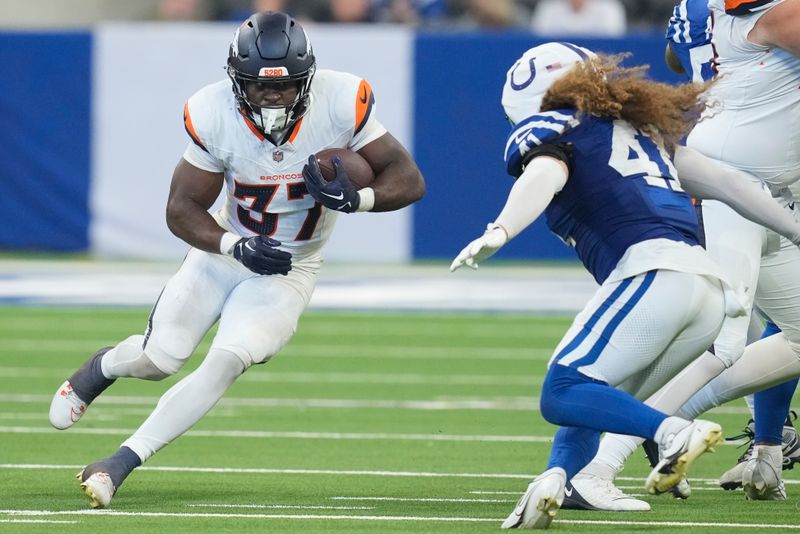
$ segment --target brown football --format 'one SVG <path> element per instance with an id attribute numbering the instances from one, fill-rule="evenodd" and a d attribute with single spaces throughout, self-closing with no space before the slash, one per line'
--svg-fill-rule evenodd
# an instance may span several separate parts
<path id="1" fill-rule="evenodd" d="M 332 161 L 336 156 L 340 157 L 351 183 L 357 190 L 370 186 L 375 178 L 374 172 L 367 161 L 361 156 L 355 152 L 345 149 L 332 148 L 323 150 L 316 154 L 323 177 L 329 182 L 335 178 L 335 169 Z"/>

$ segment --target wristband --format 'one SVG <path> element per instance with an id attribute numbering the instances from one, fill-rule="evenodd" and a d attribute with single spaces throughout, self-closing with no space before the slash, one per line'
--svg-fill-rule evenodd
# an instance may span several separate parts
<path id="1" fill-rule="evenodd" d="M 360 198 L 359 206 L 357 210 L 358 212 L 362 212 L 369 211 L 374 207 L 375 201 L 375 194 L 374 190 L 370 187 L 366 187 L 359 190 L 357 192 Z"/>
<path id="2" fill-rule="evenodd" d="M 235 245 L 241 238 L 241 236 L 234 234 L 230 232 L 227 232 L 222 235 L 220 242 L 220 245 L 219 249 L 221 254 L 231 256 Z"/>

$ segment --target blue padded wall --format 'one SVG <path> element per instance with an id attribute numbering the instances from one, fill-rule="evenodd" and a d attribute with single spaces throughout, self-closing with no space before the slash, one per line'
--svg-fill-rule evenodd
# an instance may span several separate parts
<path id="1" fill-rule="evenodd" d="M 92 38 L 89 32 L 56 33 L 14 32 L 0 32 L 0 136 L 0 250 L 35 250 L 82 251 L 88 248 L 90 160 L 91 59 Z"/>
<path id="2" fill-rule="evenodd" d="M 447 258 L 455 256 L 465 244 L 482 233 L 486 224 L 501 210 L 513 179 L 504 173 L 503 150 L 510 128 L 504 117 L 500 101 L 506 71 L 526 49 L 545 42 L 526 33 L 422 33 L 417 36 L 415 45 L 414 154 L 427 180 L 428 190 L 426 198 L 414 207 L 413 258 Z M 665 41 L 661 33 L 629 36 L 619 40 L 561 39 L 607 53 L 632 52 L 633 56 L 626 64 L 651 64 L 651 77 L 663 81 L 681 81 L 663 64 Z M 569 259 L 575 257 L 573 251 L 548 232 L 542 218 L 500 251 L 498 257 L 522 259 Z"/>

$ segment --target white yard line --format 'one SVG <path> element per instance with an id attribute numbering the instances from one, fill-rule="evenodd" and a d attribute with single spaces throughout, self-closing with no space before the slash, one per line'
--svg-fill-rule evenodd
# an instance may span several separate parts
<path id="1" fill-rule="evenodd" d="M 285 398 L 263 398 L 232 397 L 221 399 L 217 405 L 221 407 L 245 407 L 266 408 L 283 407 L 287 408 L 352 409 L 400 409 L 430 411 L 449 410 L 529 411 L 538 411 L 538 397 L 516 397 L 510 396 L 498 398 L 463 398 L 424 400 L 379 400 L 345 399 Z M 95 400 L 95 404 L 100 405 L 155 406 L 160 397 L 104 395 Z M 52 399 L 52 395 L 22 394 L 0 394 L 0 403 L 32 403 L 49 405 Z"/>
<path id="2" fill-rule="evenodd" d="M 381 521 L 438 522 L 496 523 L 499 525 L 502 519 L 496 518 L 404 516 L 334 515 L 296 514 L 243 514 L 203 513 L 147 512 L 128 512 L 112 510 L 75 510 L 65 511 L 43 510 L 0 510 L 0 514 L 38 517 L 55 516 L 94 516 L 172 518 L 187 518 L 254 519 L 301 520 L 316 520 Z M 675 521 L 634 521 L 612 520 L 556 520 L 555 523 L 562 524 L 635 526 L 662 527 L 697 527 L 767 529 L 800 529 L 800 525 L 780 524 L 746 523 L 687 522 Z"/>
<path id="3" fill-rule="evenodd" d="M 427 410 L 478 410 L 501 411 L 528 411 L 535 412 L 539 410 L 539 399 L 535 397 L 508 396 L 508 397 L 459 398 L 426 400 L 373 400 L 351 399 L 276 398 L 265 398 L 231 397 L 221 399 L 217 407 L 240 407 L 269 408 L 280 407 L 306 409 L 310 408 L 323 409 L 388 409 Z M 118 405 L 155 407 L 160 397 L 105 395 L 95 400 L 94 405 Z M 21 404 L 50 404 L 52 395 L 26 394 L 0 394 L 0 403 Z M 708 413 L 742 415 L 751 413 L 746 407 L 724 406 L 713 409 Z"/>
<path id="4" fill-rule="evenodd" d="M 366 385 L 373 384 L 404 385 L 455 385 L 478 386 L 528 386 L 542 384 L 544 377 L 540 374 L 525 374 L 521 376 L 475 374 L 469 375 L 418 374 L 408 373 L 350 373 L 330 372 L 326 373 L 312 372 L 274 372 L 252 370 L 237 380 L 240 382 L 299 383 L 352 384 Z M 74 369 L 35 368 L 29 367 L 0 367 L 0 378 L 12 378 L 49 377 L 63 379 L 71 375 Z"/>
<path id="5" fill-rule="evenodd" d="M 379 351 L 361 344 L 353 345 L 338 343 L 325 343 L 317 344 L 295 343 L 283 350 L 282 355 L 294 357 L 305 357 L 385 359 L 390 358 L 398 359 L 489 360 L 516 360 L 539 361 L 549 359 L 552 353 L 553 347 L 546 348 L 526 347 L 477 347 L 473 345 L 423 346 L 410 345 L 404 346 L 382 346 Z M 19 351 L 29 351 L 39 353 L 66 353 L 85 352 L 87 357 L 99 348 L 106 345 L 112 345 L 119 340 L 108 339 L 86 340 L 61 340 L 26 338 L 4 338 L 0 354 L 12 354 Z M 200 350 L 207 349 L 209 344 L 202 344 Z"/>
<path id="6" fill-rule="evenodd" d="M 532 474 L 505 474 L 483 473 L 429 472 L 388 471 L 370 470 L 331 470 L 307 469 L 246 468 L 200 467 L 155 466 L 144 466 L 137 469 L 141 471 L 178 472 L 201 473 L 234 474 L 287 474 L 335 476 L 366 476 L 399 477 L 446 478 L 530 479 Z M 0 464 L 0 469 L 43 470 L 79 470 L 86 466 L 77 464 Z"/>
<path id="7" fill-rule="evenodd" d="M 72 520 L 59 520 L 37 519 L 6 519 L 0 518 L 0 523 L 28 523 L 43 524 L 41 523 L 50 524 L 76 524 L 80 521 Z"/>
<path id="8" fill-rule="evenodd" d="M 353 501 L 377 501 L 400 502 L 436 502 L 459 503 L 515 503 L 518 499 L 485 499 L 463 498 L 419 498 L 375 496 L 334 496 L 329 498 L 332 500 Z"/>
<path id="9" fill-rule="evenodd" d="M 225 508 L 248 509 L 304 509 L 309 510 L 313 509 L 328 510 L 374 510 L 376 507 L 364 506 L 338 506 L 294 505 L 282 505 L 274 504 L 270 505 L 260 504 L 224 504 L 203 503 L 199 504 L 187 504 L 188 507 L 197 508 Z"/>
<path id="10" fill-rule="evenodd" d="M 255 468 L 197 467 L 171 466 L 144 466 L 137 469 L 142 471 L 180 472 L 199 473 L 236 474 L 289 474 L 335 476 L 372 476 L 395 477 L 448 478 L 509 479 L 521 479 L 528 480 L 532 478 L 533 473 L 518 474 L 504 473 L 435 472 L 392 471 L 380 470 L 335 470 L 301 469 Z M 39 470 L 79 470 L 86 466 L 82 464 L 16 464 L 6 463 L 0 465 L 0 469 Z M 718 479 L 710 479 L 692 478 L 691 482 L 697 484 L 718 484 Z M 617 480 L 633 481 L 644 484 L 645 478 L 641 477 L 618 477 Z M 784 479 L 784 484 L 800 484 L 800 480 Z M 516 495 L 520 492 L 510 492 Z"/>
<path id="11" fill-rule="evenodd" d="M 553 440 L 551 436 L 479 435 L 419 434 L 387 433 L 315 432 L 222 430 L 217 431 L 191 430 L 182 435 L 186 437 L 223 437 L 265 439 L 358 440 L 417 441 L 476 442 L 495 442 L 506 443 L 515 442 L 538 443 L 549 443 Z M 101 428 L 73 428 L 68 433 L 72 435 L 111 435 L 128 436 L 133 434 L 137 429 Z M 56 434 L 55 430 L 50 427 L 0 426 L 0 434 L 6 433 L 15 434 Z"/>
<path id="12" fill-rule="evenodd" d="M 369 329 L 347 331 L 348 338 L 375 338 L 373 337 L 408 339 L 408 327 L 412 327 L 416 339 L 430 338 L 436 340 L 442 339 L 443 330 L 456 335 L 468 335 L 470 339 L 496 339 L 502 342 L 511 339 L 533 340 L 545 338 L 549 339 L 563 335 L 568 327 L 568 323 L 543 324 L 542 317 L 521 317 L 516 321 L 503 320 L 503 327 L 499 328 L 494 324 L 472 320 L 467 316 L 459 316 L 457 324 L 451 328 L 447 320 L 440 320 L 429 316 L 405 315 L 400 323 L 388 320 L 384 323 L 372 321 Z M 0 332 L 17 334 L 25 332 L 39 333 L 52 330 L 55 322 L 60 329 L 68 329 L 70 333 L 86 333 L 95 335 L 99 332 L 107 332 L 111 330 L 142 330 L 147 320 L 148 312 L 141 312 L 138 318 L 122 319 L 103 317 L 97 314 L 84 317 L 63 315 L 57 318 L 44 319 L 33 316 L 18 318 L 6 317 L 0 325 Z M 312 324 L 299 324 L 298 333 L 305 339 L 316 337 L 335 337 L 338 341 L 341 337 L 341 325 L 351 318 L 332 315 L 325 318 L 315 317 Z M 536 325 L 535 331 L 531 327 L 532 323 Z"/>

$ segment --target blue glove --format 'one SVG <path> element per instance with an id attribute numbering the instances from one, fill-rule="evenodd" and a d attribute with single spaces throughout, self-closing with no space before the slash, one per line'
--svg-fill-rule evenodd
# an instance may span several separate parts
<path id="1" fill-rule="evenodd" d="M 305 180 L 306 188 L 313 198 L 327 208 L 347 213 L 355 212 L 358 208 L 360 203 L 360 196 L 351 183 L 342 163 L 341 158 L 337 157 L 332 160 L 336 173 L 335 179 L 328 183 L 323 177 L 316 157 L 312 154 L 302 172 Z"/>
<path id="2" fill-rule="evenodd" d="M 277 274 L 286 275 L 291 269 L 291 253 L 274 248 L 280 246 L 280 242 L 265 236 L 257 236 L 249 238 L 241 238 L 234 246 L 232 256 L 251 271 L 261 275 L 270 275 Z"/>

